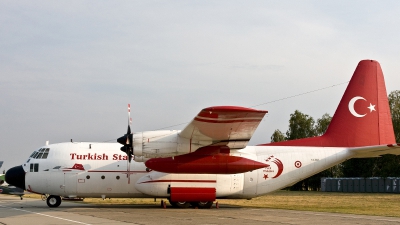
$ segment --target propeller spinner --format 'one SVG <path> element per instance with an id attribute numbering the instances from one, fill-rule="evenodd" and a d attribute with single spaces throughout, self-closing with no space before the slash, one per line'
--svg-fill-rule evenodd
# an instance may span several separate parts
<path id="1" fill-rule="evenodd" d="M 129 163 L 131 162 L 133 154 L 133 135 L 130 127 L 132 122 L 132 118 L 130 116 L 130 104 L 128 104 L 128 126 L 127 133 L 123 136 L 117 139 L 117 142 L 123 145 L 125 145 L 119 149 L 127 154 Z"/>

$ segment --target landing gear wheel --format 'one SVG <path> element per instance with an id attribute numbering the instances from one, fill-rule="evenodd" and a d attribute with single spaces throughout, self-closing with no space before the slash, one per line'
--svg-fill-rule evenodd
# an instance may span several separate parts
<path id="1" fill-rule="evenodd" d="M 174 202 L 170 201 L 170 203 L 173 207 L 178 208 L 187 208 L 191 205 L 190 204 L 189 202 Z"/>
<path id="2" fill-rule="evenodd" d="M 46 201 L 48 206 L 52 208 L 57 207 L 61 204 L 61 197 L 59 196 L 49 195 L 51 196 L 48 196 Z"/>
<path id="3" fill-rule="evenodd" d="M 211 201 L 201 202 L 201 201 L 199 202 L 191 202 L 191 205 L 194 207 L 198 207 L 200 209 L 211 208 L 213 204 L 213 202 Z"/>

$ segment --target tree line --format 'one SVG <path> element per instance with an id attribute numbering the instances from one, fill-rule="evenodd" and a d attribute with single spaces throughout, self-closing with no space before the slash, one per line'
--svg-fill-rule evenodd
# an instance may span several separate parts
<path id="1" fill-rule="evenodd" d="M 304 180 L 300 181 L 287 189 L 291 190 L 313 190 L 315 191 L 320 189 L 320 179 L 323 177 L 400 177 L 400 156 L 392 155 L 383 155 L 382 157 L 374 158 L 359 158 L 351 159 L 332 167 Z M 284 133 L 279 130 L 280 129 L 275 130 L 271 137 L 271 142 L 277 142 L 297 139 L 318 136 L 324 134 L 328 127 L 332 118 L 329 114 L 325 114 L 320 118 L 315 121 L 312 117 L 297 110 L 290 115 L 288 130 Z M 396 141 L 398 143 L 400 143 L 400 89 L 392 92 L 388 95 L 389 104 Z"/>

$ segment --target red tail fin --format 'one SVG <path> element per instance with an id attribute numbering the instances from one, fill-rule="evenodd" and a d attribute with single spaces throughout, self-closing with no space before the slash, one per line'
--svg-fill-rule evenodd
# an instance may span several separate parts
<path id="1" fill-rule="evenodd" d="M 270 143 L 265 145 L 286 146 L 314 146 L 337 147 L 353 147 L 377 145 L 390 144 L 395 143 L 395 139 L 389 106 L 385 85 L 383 74 L 380 65 L 377 61 L 369 60 L 364 60 L 359 63 L 343 96 L 329 126 L 327 131 L 323 136 L 283 142 Z"/>

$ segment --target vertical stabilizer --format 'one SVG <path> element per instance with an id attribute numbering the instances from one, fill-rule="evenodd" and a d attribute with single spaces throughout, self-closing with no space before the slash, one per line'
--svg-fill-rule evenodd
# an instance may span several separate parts
<path id="1" fill-rule="evenodd" d="M 291 141 L 271 143 L 265 145 L 302 146 L 315 146 L 338 147 L 353 147 L 379 145 L 395 143 L 395 139 L 385 84 L 383 75 L 379 62 L 372 60 L 362 60 L 358 65 L 339 104 L 339 105 L 325 134 L 320 137 L 307 138 Z"/>

